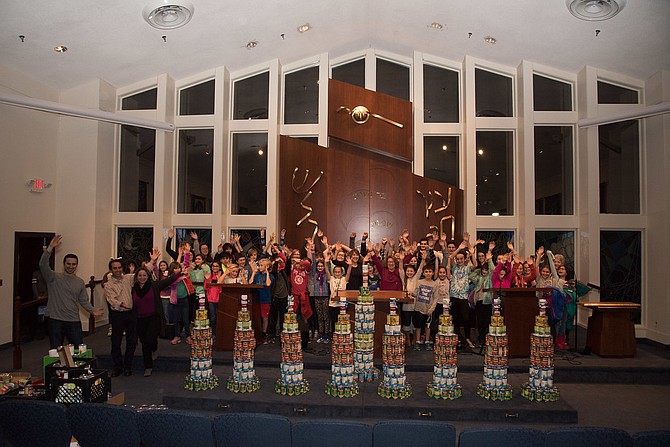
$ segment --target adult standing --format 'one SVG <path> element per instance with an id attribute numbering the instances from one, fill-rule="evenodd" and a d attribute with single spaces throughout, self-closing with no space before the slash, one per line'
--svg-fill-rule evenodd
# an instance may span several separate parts
<path id="1" fill-rule="evenodd" d="M 132 312 L 133 304 L 131 292 L 134 282 L 134 274 L 124 274 L 124 267 L 121 259 L 112 258 L 108 264 L 110 272 L 106 274 L 106 281 L 104 285 L 105 297 L 110 306 L 109 319 L 112 327 L 111 344 L 111 353 L 113 365 L 112 377 L 116 377 L 123 373 L 125 377 L 132 375 L 132 361 L 137 344 L 136 315 Z M 124 333 L 126 337 L 126 345 L 125 356 L 120 352 Z"/>
<path id="2" fill-rule="evenodd" d="M 63 259 L 64 273 L 56 273 L 49 267 L 49 259 L 55 248 L 61 244 L 62 235 L 55 235 L 42 255 L 39 262 L 39 268 L 47 284 L 48 292 L 48 301 L 45 315 L 48 319 L 47 325 L 51 348 L 53 349 L 63 345 L 64 335 L 73 344 L 77 346 L 83 342 L 83 333 L 79 313 L 79 305 L 95 317 L 103 315 L 103 309 L 94 309 L 89 302 L 84 281 L 75 274 L 78 264 L 78 257 L 74 254 L 66 254 Z"/>
<path id="3" fill-rule="evenodd" d="M 152 375 L 153 363 L 158 347 L 157 339 L 164 321 L 163 308 L 160 296 L 161 291 L 169 286 L 182 275 L 180 274 L 172 275 L 157 281 L 152 280 L 151 269 L 161 254 L 155 246 L 150 256 L 150 261 L 144 266 L 139 268 L 134 275 L 134 285 L 132 289 L 133 310 L 137 318 L 137 331 L 142 348 L 144 367 L 144 378 Z"/>

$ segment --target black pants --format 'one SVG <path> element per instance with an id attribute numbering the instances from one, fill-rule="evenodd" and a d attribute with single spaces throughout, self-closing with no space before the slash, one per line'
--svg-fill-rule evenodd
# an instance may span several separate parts
<path id="1" fill-rule="evenodd" d="M 80 321 L 65 321 L 48 318 L 47 325 L 51 349 L 55 349 L 62 345 L 66 336 L 70 343 L 74 345 L 77 350 L 80 343 L 83 343 L 83 335 L 81 323 Z"/>
<path id="2" fill-rule="evenodd" d="M 284 317 L 288 303 L 287 297 L 279 298 L 273 297 L 271 302 L 271 306 L 270 310 L 268 328 L 268 334 L 273 337 L 276 335 L 277 327 L 279 324 L 280 332 L 284 319 Z"/>
<path id="3" fill-rule="evenodd" d="M 111 355 L 114 366 L 114 370 L 130 370 L 132 367 L 132 360 L 136 349 L 137 337 L 136 324 L 137 326 L 137 320 L 133 311 L 127 311 L 123 312 L 111 310 L 109 316 L 110 322 L 112 326 L 111 347 Z M 121 352 L 121 347 L 124 331 L 126 336 L 126 345 L 125 356 Z"/>
<path id="4" fill-rule="evenodd" d="M 492 311 L 492 304 L 485 304 L 481 301 L 477 301 L 475 309 L 477 324 L 478 336 L 478 340 L 482 345 L 485 341 L 489 326 L 491 321 Z"/>
<path id="5" fill-rule="evenodd" d="M 158 336 L 160 332 L 161 323 L 158 314 L 146 317 L 137 317 L 137 334 L 142 346 L 142 354 L 145 369 L 153 368 L 153 363 L 152 354 L 157 350 L 158 344 Z"/>
<path id="6" fill-rule="evenodd" d="M 465 343 L 465 339 L 469 339 L 471 331 L 472 324 L 471 324 L 469 303 L 467 299 L 451 299 L 451 307 L 455 330 L 461 343 Z M 460 328 L 464 327 L 464 337 L 461 333 Z"/>

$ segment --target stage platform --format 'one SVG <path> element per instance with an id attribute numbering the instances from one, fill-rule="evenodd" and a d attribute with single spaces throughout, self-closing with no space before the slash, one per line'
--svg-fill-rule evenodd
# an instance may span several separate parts
<path id="1" fill-rule="evenodd" d="M 460 352 L 458 361 L 459 371 L 458 381 L 463 389 L 463 397 L 453 401 L 436 400 L 426 395 L 425 388 L 432 376 L 433 353 L 425 351 L 407 353 L 407 379 L 413 388 L 412 397 L 402 400 L 385 399 L 377 395 L 377 382 L 360 384 L 361 395 L 353 398 L 334 398 L 325 394 L 324 385 L 329 378 L 331 361 L 327 345 L 315 343 L 304 353 L 305 377 L 310 383 L 312 391 L 302 396 L 282 396 L 274 393 L 274 382 L 279 378 L 280 344 L 261 345 L 257 348 L 255 362 L 262 389 L 250 394 L 235 394 L 226 390 L 225 383 L 232 372 L 232 352 L 215 351 L 213 356 L 214 372 L 222 383 L 216 390 L 195 392 L 183 390 L 183 380 L 190 367 L 190 347 L 185 343 L 171 345 L 168 340 L 159 340 L 159 358 L 155 361 L 153 377 L 144 378 L 140 346 L 136 352 L 133 365 L 134 376 L 115 378 L 112 383 L 113 394 L 125 393 L 125 403 L 132 405 L 165 405 L 170 408 L 192 410 L 213 414 L 225 412 L 263 412 L 297 417 L 332 418 L 350 418 L 359 420 L 406 419 L 425 419 L 470 422 L 504 422 L 518 424 L 579 424 L 579 412 L 564 399 L 551 403 L 531 402 L 520 396 L 520 385 L 527 381 L 529 359 L 510 359 L 509 382 L 513 389 L 513 399 L 503 402 L 488 401 L 476 395 L 477 384 L 482 380 L 483 356 L 471 351 Z M 639 342 L 636 357 L 620 359 L 578 354 L 584 347 L 570 351 L 557 351 L 555 359 L 555 385 L 570 387 L 583 384 L 670 385 L 670 351 L 668 347 L 650 342 Z M 88 335 L 85 340 L 97 357 L 98 367 L 111 369 L 110 340 L 106 333 L 106 327 L 102 327 L 94 334 Z M 41 376 L 41 359 L 48 349 L 48 341 L 44 339 L 24 344 L 24 370 Z M 11 370 L 10 354 L 1 358 L 5 370 Z M 585 341 L 585 334 L 581 330 L 576 339 Z M 375 366 L 382 366 L 378 358 Z"/>

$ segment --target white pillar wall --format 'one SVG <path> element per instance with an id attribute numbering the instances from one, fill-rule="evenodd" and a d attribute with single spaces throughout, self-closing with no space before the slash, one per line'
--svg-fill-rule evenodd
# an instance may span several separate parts
<path id="1" fill-rule="evenodd" d="M 230 227 L 277 229 L 276 194 L 278 134 L 315 135 L 324 142 L 328 119 L 322 112 L 320 124 L 305 128 L 281 125 L 283 72 L 299 68 L 294 64 L 283 66 L 276 60 L 232 74 L 223 66 L 175 83 L 167 74 L 117 90 L 101 81 L 91 82 L 59 94 L 0 67 L 0 89 L 18 90 L 30 96 L 112 111 L 119 96 L 153 86 L 158 86 L 158 110 L 125 112 L 175 123 L 179 127 L 213 127 L 215 144 L 214 173 L 214 209 L 212 215 L 176 215 L 176 134 L 156 131 L 156 184 L 154 213 L 117 213 L 118 126 L 0 105 L 3 154 L 8 154 L 9 163 L 2 164 L 0 178 L 9 194 L 3 196 L 4 213 L 0 236 L 0 246 L 5 254 L 13 251 L 14 231 L 54 231 L 64 233 L 64 245 L 59 254 L 72 250 L 80 256 L 80 276 L 101 275 L 115 246 L 118 226 L 145 226 L 154 228 L 154 243 L 163 246 L 163 229 L 172 226 L 211 228 L 214 240 Z M 574 75 L 524 61 L 518 68 L 503 67 L 467 56 L 460 63 L 416 52 L 412 59 L 377 52 L 372 48 L 359 53 L 366 58 L 366 86 L 375 87 L 375 56 L 407 62 L 412 68 L 413 97 L 415 101 L 415 173 L 423 174 L 423 135 L 459 135 L 461 148 L 461 186 L 465 191 L 465 224 L 472 235 L 478 230 L 514 230 L 519 250 L 528 254 L 534 246 L 536 230 L 575 230 L 576 276 L 600 284 L 600 228 L 641 230 L 643 234 L 643 317 L 637 334 L 670 345 L 670 312 L 663 260 L 670 247 L 668 232 L 669 159 L 670 117 L 665 115 L 643 120 L 641 216 L 600 216 L 599 211 L 598 148 L 597 128 L 575 130 L 575 214 L 571 216 L 534 216 L 534 124 L 574 125 L 577 118 L 598 116 L 603 110 L 597 103 L 597 81 L 603 72 L 591 66 Z M 476 130 L 511 130 L 515 133 L 514 216 L 476 216 Z M 268 132 L 268 214 L 264 216 L 230 216 L 230 145 L 232 132 Z M 430 63 L 460 72 L 461 123 L 422 123 L 422 68 L 416 64 Z M 474 75 L 475 66 L 511 76 L 514 80 L 515 118 L 476 118 Z M 271 72 L 269 120 L 230 121 L 233 81 L 265 70 Z M 532 77 L 535 72 L 556 77 L 574 85 L 576 112 L 534 112 L 532 106 Z M 215 77 L 215 114 L 210 117 L 176 117 L 178 87 Z M 0 344 L 11 341 L 11 305 L 13 261 L 0 265 L 0 322 Z M 644 82 L 633 83 L 642 86 L 646 106 L 670 98 L 670 75 L 663 71 Z M 24 183 L 29 177 L 42 177 L 55 185 L 42 194 L 28 193 Z M 326 53 L 317 56 L 321 81 L 320 110 L 325 110 L 325 78 L 330 62 Z"/>

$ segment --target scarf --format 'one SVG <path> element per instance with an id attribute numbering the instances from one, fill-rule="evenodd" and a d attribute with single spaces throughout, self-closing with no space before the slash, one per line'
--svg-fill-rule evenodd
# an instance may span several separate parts
<path id="1" fill-rule="evenodd" d="M 138 297 L 143 298 L 150 290 L 152 285 L 150 281 L 148 281 L 143 285 L 138 284 L 140 283 L 136 283 L 133 287 L 133 289 L 135 293 Z"/>

